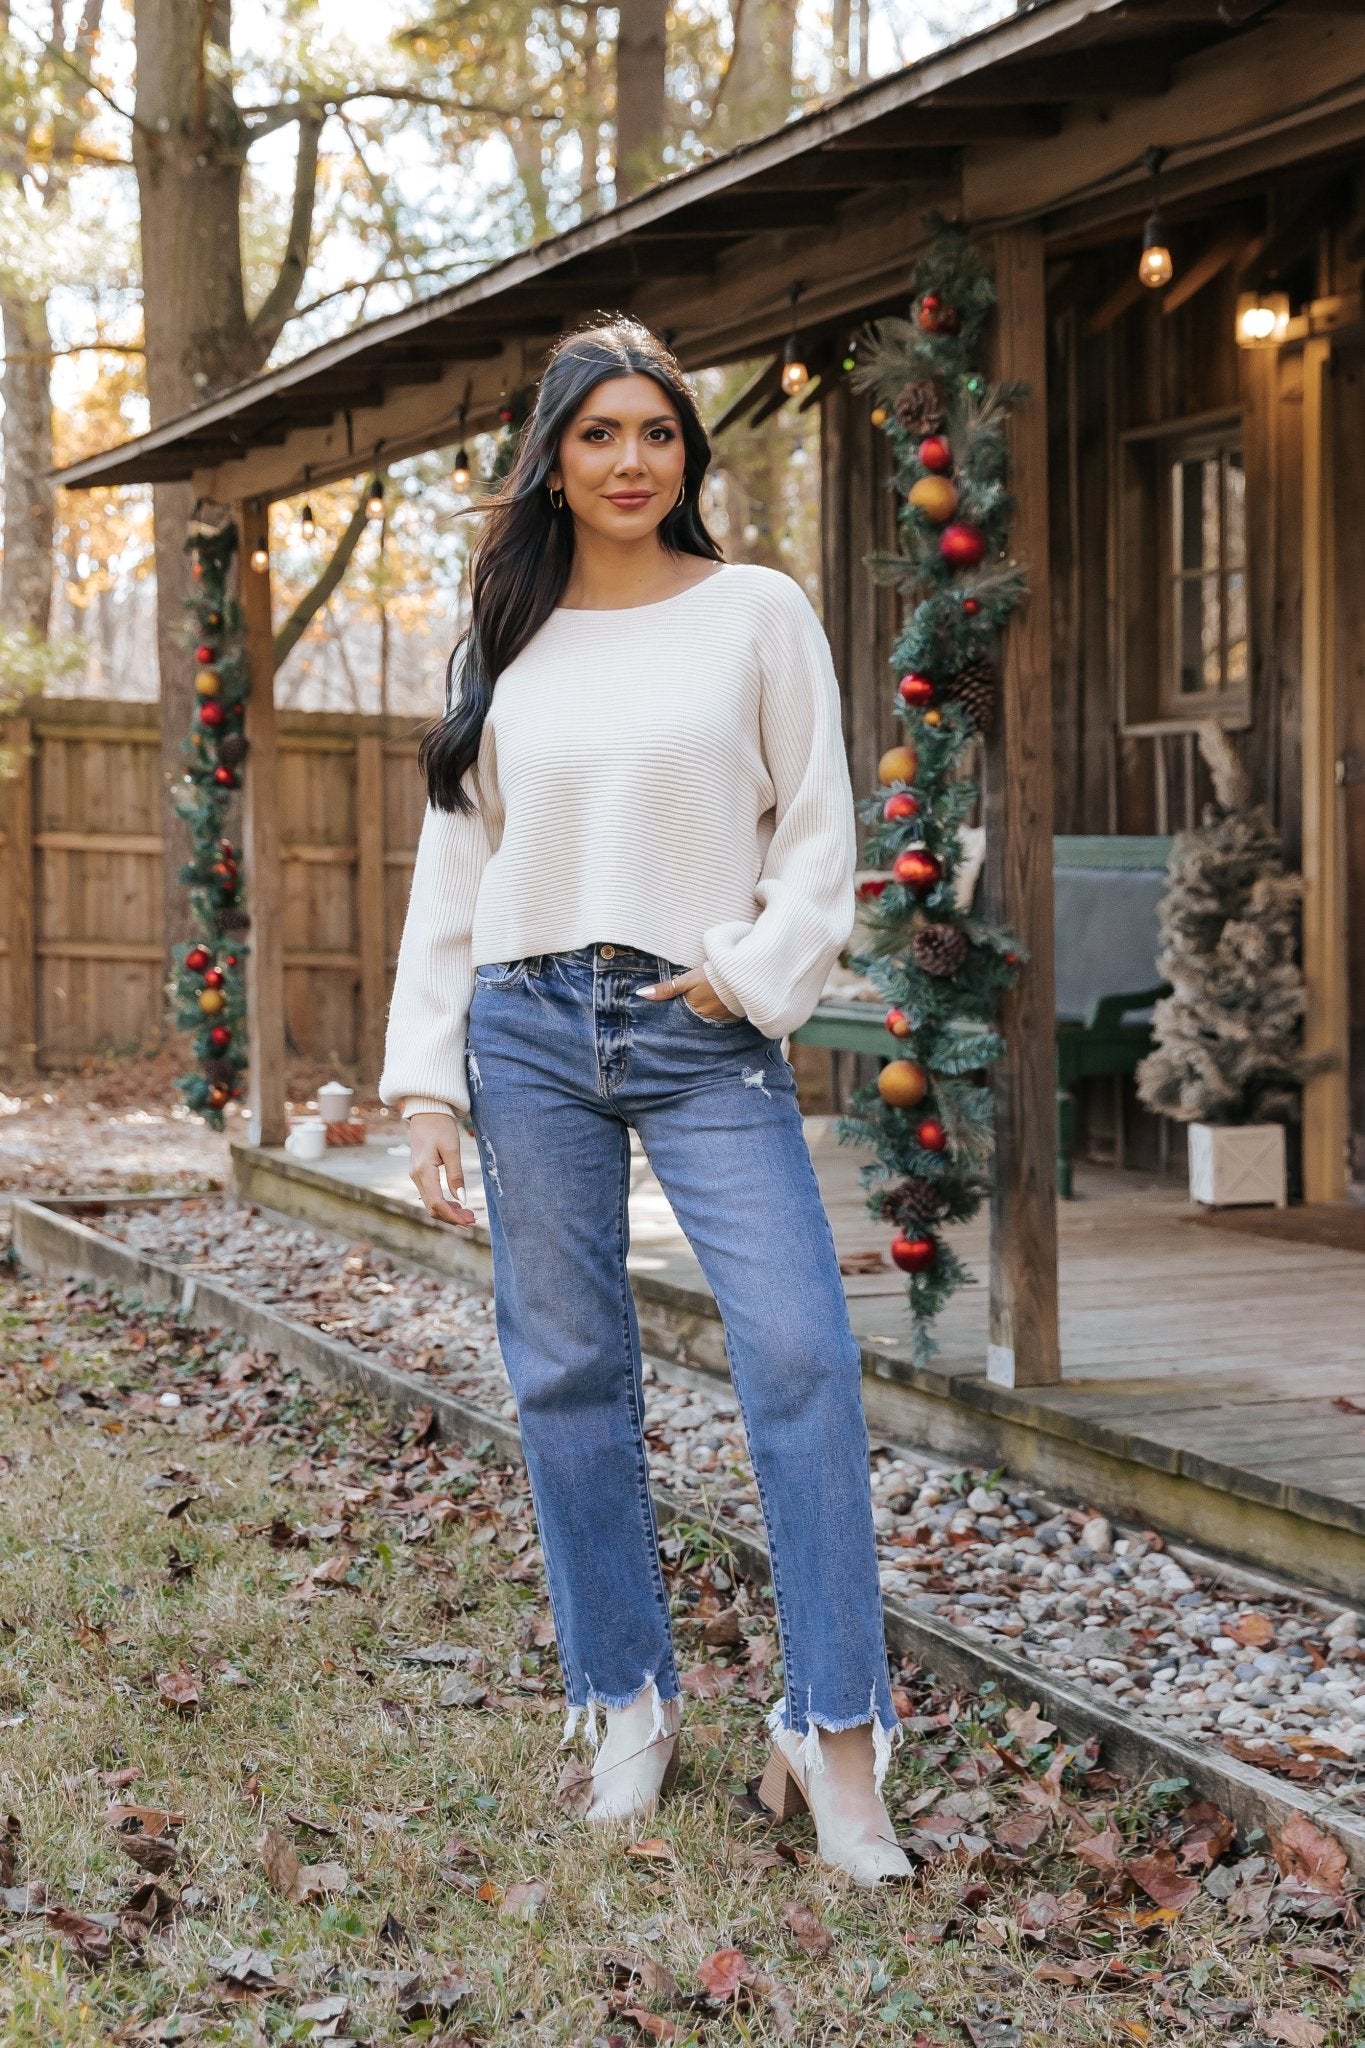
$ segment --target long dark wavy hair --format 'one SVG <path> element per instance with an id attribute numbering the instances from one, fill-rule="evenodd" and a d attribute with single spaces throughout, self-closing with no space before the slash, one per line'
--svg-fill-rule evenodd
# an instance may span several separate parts
<path id="1" fill-rule="evenodd" d="M 486 519 L 470 558 L 471 616 L 468 631 L 452 652 L 446 675 L 446 714 L 425 733 L 417 755 L 431 803 L 441 810 L 470 812 L 475 806 L 461 779 L 478 755 L 482 730 L 497 678 L 538 631 L 562 598 L 574 557 L 574 522 L 566 500 L 554 507 L 546 485 L 567 426 L 593 389 L 606 379 L 635 372 L 651 377 L 671 401 L 680 421 L 685 461 L 681 500 L 666 514 L 658 530 L 659 543 L 671 553 L 721 560 L 721 552 L 702 520 L 698 496 L 711 459 L 710 443 L 680 365 L 660 338 L 631 318 L 617 317 L 588 324 L 560 339 L 548 361 L 504 488 L 485 505 Z"/>

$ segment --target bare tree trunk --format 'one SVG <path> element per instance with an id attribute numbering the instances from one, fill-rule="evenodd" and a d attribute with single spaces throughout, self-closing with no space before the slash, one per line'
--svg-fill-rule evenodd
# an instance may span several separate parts
<path id="1" fill-rule="evenodd" d="M 2 302 L 5 366 L 4 393 L 4 553 L 0 576 L 0 623 L 10 627 L 27 627 L 46 637 L 51 615 L 55 513 L 55 491 L 49 479 L 53 456 L 50 384 L 52 357 L 45 305 L 5 297 Z"/>
<path id="2" fill-rule="evenodd" d="M 797 11 L 796 0 L 732 0 L 733 44 L 730 60 L 716 103 L 717 140 L 722 147 L 779 128 L 791 113 L 793 102 L 794 45 Z"/>
<path id="3" fill-rule="evenodd" d="M 230 45 L 231 0 L 135 0 L 137 68 L 133 154 L 139 189 L 148 395 L 153 425 L 174 417 L 262 368 L 295 301 L 307 263 L 321 116 L 300 109 L 293 212 L 286 251 L 276 283 L 254 316 L 247 311 L 241 248 L 242 179 L 249 136 L 222 70 Z M 161 686 L 162 769 L 168 797 L 184 773 L 183 743 L 193 708 L 191 665 L 184 648 L 184 601 L 190 587 L 183 539 L 193 497 L 187 485 L 167 484 L 155 488 L 158 662 Z M 187 894 L 177 875 L 189 852 L 188 835 L 167 804 L 165 816 L 164 927 L 166 954 L 187 929 Z"/>
<path id="4" fill-rule="evenodd" d="M 660 169 L 665 121 L 666 28 L 668 0 L 620 0 L 616 61 L 616 132 L 615 179 L 617 203 L 648 184 Z"/>

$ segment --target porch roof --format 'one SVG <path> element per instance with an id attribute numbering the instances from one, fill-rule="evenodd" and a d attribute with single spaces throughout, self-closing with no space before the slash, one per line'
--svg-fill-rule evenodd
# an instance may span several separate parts
<path id="1" fill-rule="evenodd" d="M 190 480 L 215 498 L 275 497 L 454 439 L 463 405 L 470 431 L 491 423 L 504 393 L 534 378 L 546 345 L 566 326 L 606 306 L 627 306 L 666 334 L 689 367 L 735 359 L 781 342 L 797 284 L 803 345 L 817 365 L 838 324 L 901 301 L 907 264 L 926 207 L 962 210 L 981 228 L 1033 217 L 1078 227 L 1131 214 L 1145 199 L 1144 146 L 1159 139 L 1179 153 L 1165 182 L 1173 200 L 1208 186 L 1252 134 L 1280 162 L 1303 156 L 1310 119 L 1317 144 L 1360 131 L 1365 30 L 1353 0 L 1291 0 L 1252 28 L 1227 24 L 1216 0 L 1037 0 L 988 29 L 669 179 L 610 211 L 505 259 L 474 278 L 359 328 L 134 439 L 67 467 L 56 478 L 65 487 Z M 1283 78 L 1298 75 L 1296 104 L 1284 105 Z"/>

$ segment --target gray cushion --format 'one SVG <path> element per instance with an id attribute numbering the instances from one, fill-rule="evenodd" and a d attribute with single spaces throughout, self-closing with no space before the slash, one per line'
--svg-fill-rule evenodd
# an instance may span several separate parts
<path id="1" fill-rule="evenodd" d="M 1156 966 L 1158 905 L 1168 883 L 1165 870 L 1059 867 L 1054 870 L 1056 1016 L 1060 1019 L 1082 1020 L 1094 1002 L 1104 996 L 1154 987 L 1160 979 Z"/>

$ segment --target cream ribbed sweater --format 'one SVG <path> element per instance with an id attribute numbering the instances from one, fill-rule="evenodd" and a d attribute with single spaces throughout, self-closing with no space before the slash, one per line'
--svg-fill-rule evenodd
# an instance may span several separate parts
<path id="1" fill-rule="evenodd" d="M 818 617 L 801 588 L 783 572 L 728 563 L 669 600 L 612 610 L 557 609 L 497 680 L 482 732 L 473 816 L 426 808 L 390 1007 L 380 1099 L 404 1110 L 469 1108 L 462 1050 L 475 965 L 612 940 L 703 969 L 723 1004 L 779 1038 L 807 1019 L 854 924 L 855 815 L 831 653 Z"/>

